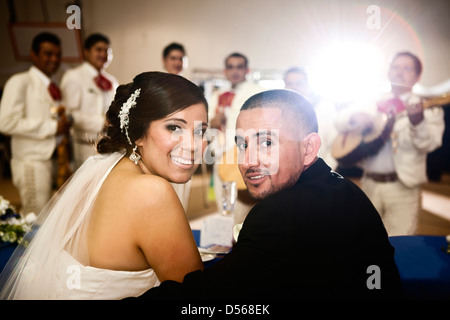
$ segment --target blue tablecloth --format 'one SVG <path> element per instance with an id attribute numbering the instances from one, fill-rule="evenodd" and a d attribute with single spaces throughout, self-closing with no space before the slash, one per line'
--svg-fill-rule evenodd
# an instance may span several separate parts
<path id="1" fill-rule="evenodd" d="M 445 252 L 447 245 L 445 237 L 439 236 L 395 236 L 389 238 L 392 245 L 395 249 L 395 261 L 399 270 L 405 297 L 409 299 L 450 299 L 450 254 Z"/>
<path id="2" fill-rule="evenodd" d="M 192 232 L 194 236 L 195 241 L 198 247 L 200 244 L 200 237 L 201 231 L 199 230 L 192 230 Z"/>
<path id="3" fill-rule="evenodd" d="M 213 265 L 223 257 L 224 256 L 218 255 L 217 257 L 212 260 L 206 261 L 203 263 L 205 268 L 207 268 Z M 195 228 L 192 232 L 194 236 L 195 241 L 198 247 L 200 244 L 200 240 L 201 230 L 196 230 Z"/>
<path id="4" fill-rule="evenodd" d="M 17 245 L 18 244 L 7 244 L 3 243 L 1 244 L 0 245 L 0 272 L 2 271 L 9 259 L 15 249 Z"/>

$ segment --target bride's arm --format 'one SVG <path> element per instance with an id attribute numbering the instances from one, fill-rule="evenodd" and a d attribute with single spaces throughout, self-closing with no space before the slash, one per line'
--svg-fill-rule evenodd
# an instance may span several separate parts
<path id="1" fill-rule="evenodd" d="M 135 230 L 134 235 L 136 243 L 146 258 L 149 264 L 155 271 L 160 281 L 169 280 L 173 280 L 181 282 L 186 274 L 193 271 L 203 269 L 203 265 L 191 230 L 183 208 L 176 193 L 171 185 L 165 180 L 158 177 L 145 175 L 140 183 L 136 196 L 137 206 L 140 214 L 134 214 L 135 219 L 134 224 Z M 148 190 L 152 190 L 151 194 Z"/>

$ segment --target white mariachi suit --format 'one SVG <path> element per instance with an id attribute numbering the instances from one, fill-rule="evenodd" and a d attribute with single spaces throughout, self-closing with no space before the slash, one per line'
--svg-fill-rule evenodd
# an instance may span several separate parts
<path id="1" fill-rule="evenodd" d="M 98 71 L 88 62 L 84 62 L 79 66 L 65 72 L 61 81 L 61 89 L 63 93 L 63 102 L 67 109 L 67 112 L 73 117 L 74 121 L 72 135 L 75 165 L 75 169 L 79 167 L 89 156 L 95 155 L 96 151 L 94 145 L 103 129 L 105 122 L 105 114 L 114 98 L 115 92 L 118 85 L 117 81 L 113 76 L 102 70 L 101 74 L 109 80 L 112 84 L 112 89 L 107 91 L 101 90 L 93 80 L 98 75 Z"/>
<path id="2" fill-rule="evenodd" d="M 445 126 L 442 107 L 432 107 L 424 110 L 424 120 L 414 126 L 410 121 L 405 110 L 397 114 L 390 138 L 376 155 L 367 158 L 362 161 L 361 166 L 364 170 L 364 175 L 361 182 L 362 188 L 381 215 L 389 236 L 404 235 L 410 235 L 415 233 L 417 220 L 421 204 L 420 186 L 427 181 L 426 168 L 427 154 L 441 146 L 443 133 Z M 369 177 L 372 173 L 384 175 L 391 172 L 395 173 L 398 178 L 394 181 L 380 182 Z M 345 131 L 344 123 L 348 123 L 348 111 L 347 116 L 341 117 L 337 123 L 338 131 Z M 418 100 L 418 96 L 407 93 L 399 97 L 404 102 Z M 376 103 L 371 103 L 365 111 L 374 116 L 377 111 Z M 382 100 L 387 100 L 393 97 L 391 93 Z"/>
<path id="3" fill-rule="evenodd" d="M 13 183 L 19 191 L 23 213 L 35 212 L 37 215 L 51 197 L 53 167 L 51 158 L 56 146 L 57 121 L 52 114 L 52 109 L 58 106 L 59 102 L 53 100 L 48 90 L 50 79 L 33 65 L 28 71 L 20 73 L 14 75 L 6 82 L 0 108 L 0 129 L 2 133 L 11 136 L 11 151 L 12 155 L 11 166 Z"/>
<path id="4" fill-rule="evenodd" d="M 234 136 L 235 138 L 236 121 L 242 106 L 248 98 L 265 90 L 259 85 L 250 81 L 245 81 L 238 84 L 234 90 L 222 90 L 212 95 L 208 102 L 210 107 L 208 116 L 209 120 L 215 117 L 219 103 L 219 99 L 220 95 L 230 91 L 234 93 L 234 96 L 231 102 L 231 105 L 224 108 L 224 112 L 226 117 L 226 123 L 224 135 L 225 139 L 224 144 L 219 143 L 218 148 L 225 152 L 229 151 L 235 147 Z M 213 176 L 214 192 L 218 209 L 220 212 L 222 209 L 222 180 L 219 174 L 219 167 L 217 163 L 221 161 L 226 164 L 226 159 L 221 159 L 219 150 L 215 150 L 216 157 L 213 169 Z M 236 224 L 242 223 L 249 211 L 253 207 L 253 203 L 249 204 L 237 198 L 234 213 L 234 219 Z M 236 164 L 236 170 L 238 170 Z"/>

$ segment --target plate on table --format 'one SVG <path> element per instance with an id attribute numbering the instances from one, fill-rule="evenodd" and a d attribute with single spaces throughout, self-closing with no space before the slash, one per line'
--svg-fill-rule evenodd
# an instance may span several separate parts
<path id="1" fill-rule="evenodd" d="M 198 247 L 199 252 L 203 263 L 204 262 L 205 262 L 213 260 L 215 257 L 216 259 L 216 253 L 208 251 L 208 250 L 204 248 Z"/>
<path id="2" fill-rule="evenodd" d="M 203 262 L 205 262 L 213 260 L 215 257 L 216 259 L 216 254 L 206 253 L 200 253 L 202 261 Z"/>
<path id="3" fill-rule="evenodd" d="M 213 244 L 206 247 L 198 247 L 198 249 L 202 255 L 202 253 L 209 254 L 226 254 L 230 252 L 231 250 L 231 246 L 228 246 L 218 245 Z"/>

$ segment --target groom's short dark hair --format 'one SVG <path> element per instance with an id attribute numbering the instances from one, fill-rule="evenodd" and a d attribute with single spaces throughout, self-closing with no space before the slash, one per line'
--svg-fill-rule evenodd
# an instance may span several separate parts
<path id="1" fill-rule="evenodd" d="M 281 109 L 284 116 L 287 117 L 293 116 L 296 121 L 300 121 L 299 126 L 305 129 L 303 133 L 308 134 L 312 132 L 318 132 L 318 126 L 316 114 L 313 107 L 307 99 L 295 91 L 283 89 L 276 89 L 261 92 L 250 97 L 243 105 L 239 111 L 243 111 L 258 108 L 276 107 Z"/>

